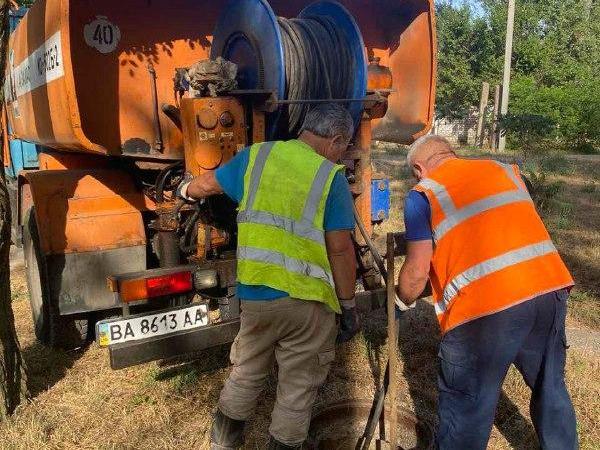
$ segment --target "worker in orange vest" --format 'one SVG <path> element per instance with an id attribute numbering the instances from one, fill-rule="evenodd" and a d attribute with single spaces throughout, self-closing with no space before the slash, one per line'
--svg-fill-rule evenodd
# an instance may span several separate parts
<path id="1" fill-rule="evenodd" d="M 574 283 L 537 212 L 517 167 L 490 160 L 468 160 L 457 157 L 447 140 L 432 134 L 416 140 L 410 150 L 406 161 L 418 183 L 410 192 L 405 203 L 406 238 L 408 242 L 407 257 L 399 275 L 399 297 L 405 304 L 412 304 L 423 291 L 428 279 L 431 283 L 436 313 L 441 330 L 439 385 L 439 430 L 436 438 L 438 449 L 486 449 L 502 384 L 510 365 L 514 363 L 532 391 L 530 406 L 531 416 L 542 449 L 566 450 L 577 448 L 576 421 L 572 404 L 564 382 L 566 340 L 565 325 L 568 293 Z"/>

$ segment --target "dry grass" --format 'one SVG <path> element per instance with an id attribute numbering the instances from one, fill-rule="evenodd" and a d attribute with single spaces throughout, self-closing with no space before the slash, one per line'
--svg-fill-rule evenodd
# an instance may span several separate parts
<path id="1" fill-rule="evenodd" d="M 228 370 L 228 349 L 219 348 L 206 352 L 196 361 L 170 366 L 151 364 L 116 372 L 109 368 L 107 352 L 92 344 L 88 349 L 73 353 L 58 352 L 43 347 L 35 342 L 22 270 L 12 273 L 13 298 L 19 336 L 30 373 L 29 380 L 34 397 L 30 403 L 21 406 L 11 420 L 0 425 L 0 449 L 144 449 L 207 448 L 211 413 Z M 437 327 L 432 307 L 427 301 L 421 301 L 416 311 L 402 318 L 400 403 L 430 423 L 435 422 L 437 354 Z M 385 360 L 385 319 L 380 310 L 365 318 L 365 332 L 352 342 L 339 348 L 336 361 L 326 384 L 320 391 L 317 406 L 348 398 L 372 399 Z M 600 357 L 573 348 L 568 354 L 567 381 L 577 412 L 582 449 L 597 449 L 600 441 Z M 511 371 L 505 383 L 496 422 L 489 445 L 490 449 L 537 448 L 528 412 L 529 392 L 517 372 Z M 597 274 L 598 224 L 583 211 L 574 213 L 574 226 L 553 231 L 562 249 L 566 244 L 580 265 L 574 271 L 588 297 L 576 300 L 572 313 L 574 324 L 582 313 L 577 305 L 598 304 Z M 274 401 L 275 379 L 271 376 L 254 419 L 249 423 L 246 449 L 264 449 L 270 412 Z M 394 177 L 393 216 L 386 229 L 401 229 L 399 206 L 410 185 L 405 168 L 393 158 L 378 167 Z M 569 192 L 582 193 L 569 201 L 578 206 L 584 193 L 575 186 Z M 594 232 L 584 230 L 590 227 L 586 220 L 591 220 Z M 582 177 L 582 186 L 589 182 Z M 569 252 L 569 264 L 574 265 Z"/>
<path id="2" fill-rule="evenodd" d="M 109 368 L 106 352 L 93 344 L 86 350 L 75 354 L 48 350 L 35 343 L 26 294 L 15 297 L 14 309 L 18 319 L 19 336 L 30 371 L 30 381 L 35 397 L 29 404 L 22 405 L 11 420 L 0 425 L 0 449 L 146 449 L 207 448 L 211 413 L 228 370 L 228 353 L 226 348 L 219 348 L 206 353 L 197 361 L 167 367 L 151 364 L 116 372 Z M 434 424 L 436 403 L 437 327 L 431 304 L 421 301 L 415 313 L 403 318 L 400 351 L 402 355 L 400 401 L 401 405 L 413 410 L 424 420 Z M 372 399 L 385 359 L 385 318 L 380 310 L 366 318 L 364 334 L 339 349 L 335 365 L 326 384 L 320 391 L 317 406 L 348 398 Z M 582 449 L 593 449 L 600 440 L 600 386 L 595 376 L 600 369 L 600 358 L 577 351 L 569 351 L 567 374 L 568 383 L 578 415 Z M 516 373 L 511 372 L 505 383 L 497 419 L 490 442 L 490 449 L 535 448 L 535 440 L 528 414 L 528 390 Z M 274 401 L 275 379 L 271 376 L 257 412 L 248 429 L 247 449 L 264 449 L 270 412 Z M 14 286 L 22 284 L 22 275 L 16 274 L 13 278 Z"/>

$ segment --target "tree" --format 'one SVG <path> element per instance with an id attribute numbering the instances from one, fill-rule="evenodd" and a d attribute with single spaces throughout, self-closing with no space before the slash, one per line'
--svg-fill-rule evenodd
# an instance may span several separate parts
<path id="1" fill-rule="evenodd" d="M 10 227 L 11 221 L 11 213 L 8 194 L 3 169 L 0 175 L 0 421 L 13 413 L 15 409 L 28 395 L 25 370 L 15 329 L 10 290 L 10 272 L 9 255 L 11 239 Z M 4 71 L 8 42 L 9 28 L 8 23 L 10 6 L 8 1 L 0 0 L 0 87 L 4 83 Z"/>
<path id="2" fill-rule="evenodd" d="M 518 0 L 517 5 L 513 54 L 513 70 L 509 110 L 514 118 L 521 116 L 527 121 L 534 115 L 541 116 L 555 124 L 546 143 L 565 148 L 600 147 L 600 129 L 597 125 L 600 112 L 600 2 L 585 0 Z M 468 4 L 479 3 L 476 10 L 462 3 L 460 7 L 446 0 L 436 5 L 439 51 L 437 114 L 448 117 L 465 117 L 465 112 L 478 103 L 478 93 L 482 80 L 495 84 L 501 81 L 507 8 L 505 0 L 472 0 Z M 507 129 L 509 142 L 518 143 L 518 136 Z"/>
<path id="3" fill-rule="evenodd" d="M 465 117 L 471 107 L 478 104 L 482 81 L 494 82 L 498 78 L 502 68 L 501 61 L 497 56 L 493 34 L 490 24 L 484 16 L 476 16 L 473 10 L 466 4 L 456 7 L 450 2 L 446 1 L 436 4 L 436 13 L 438 44 L 438 71 L 437 108 L 436 112 L 438 116 L 450 118 L 460 118 Z"/>

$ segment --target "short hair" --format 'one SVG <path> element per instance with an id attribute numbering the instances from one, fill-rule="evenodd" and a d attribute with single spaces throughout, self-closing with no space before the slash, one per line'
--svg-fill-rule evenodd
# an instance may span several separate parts
<path id="1" fill-rule="evenodd" d="M 351 140 L 354 134 L 354 122 L 351 115 L 345 107 L 338 103 L 323 103 L 317 105 L 310 110 L 306 116 L 300 132 L 307 131 L 324 138 L 332 138 L 339 135 L 347 142 Z"/>
<path id="2" fill-rule="evenodd" d="M 411 168 L 414 162 L 414 158 L 419 150 L 424 146 L 429 145 L 433 145 L 440 148 L 445 149 L 451 150 L 452 148 L 450 142 L 446 139 L 438 135 L 431 134 L 420 137 L 409 147 L 409 149 L 407 156 L 407 165 Z"/>

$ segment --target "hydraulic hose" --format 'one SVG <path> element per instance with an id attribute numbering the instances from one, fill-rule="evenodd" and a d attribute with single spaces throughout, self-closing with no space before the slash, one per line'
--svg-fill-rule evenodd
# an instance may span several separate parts
<path id="1" fill-rule="evenodd" d="M 356 63 L 350 50 L 350 46 L 345 34 L 331 18 L 320 16 L 313 16 L 300 19 L 278 18 L 283 43 L 286 74 L 286 100 L 300 100 L 339 99 L 351 98 L 353 82 L 351 76 L 355 71 Z M 287 110 L 289 128 L 282 132 L 288 132 L 290 136 L 295 136 L 299 132 L 305 117 L 310 108 L 311 104 L 289 104 Z"/>

